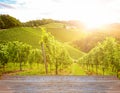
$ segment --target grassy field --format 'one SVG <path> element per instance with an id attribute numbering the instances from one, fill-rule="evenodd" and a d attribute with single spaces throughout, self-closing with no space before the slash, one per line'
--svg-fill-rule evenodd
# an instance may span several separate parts
<path id="1" fill-rule="evenodd" d="M 41 34 L 41 32 L 39 28 L 34 28 L 26 27 L 24 28 L 20 27 L 18 28 L 14 28 L 3 30 L 0 31 L 0 41 L 20 41 L 31 45 L 36 48 L 37 48 L 41 47 L 39 46 L 39 42 Z"/>
<path id="2" fill-rule="evenodd" d="M 77 49 L 73 47 L 68 44 L 64 44 L 66 49 L 69 53 L 72 58 L 77 60 L 78 58 L 82 57 L 85 53 L 80 51 Z"/>
<path id="3" fill-rule="evenodd" d="M 77 40 L 85 36 L 84 35 L 83 31 L 81 31 L 81 30 L 77 28 L 73 28 L 71 27 L 67 28 L 68 26 L 64 24 L 60 23 L 51 23 L 49 24 L 44 25 L 41 27 L 46 27 L 48 32 L 50 32 L 55 38 L 56 39 L 61 42 L 69 42 L 75 40 Z"/>
<path id="4" fill-rule="evenodd" d="M 44 27 L 48 30 L 47 31 L 51 33 L 55 38 L 56 39 L 61 42 L 70 42 L 74 40 L 77 40 L 83 37 L 84 35 L 84 34 L 81 30 L 76 28 L 77 29 L 73 28 L 70 28 L 68 29 L 64 27 L 64 24 L 58 23 L 51 23 L 49 24 L 41 26 Z M 19 37 L 20 39 L 24 38 L 25 39 L 26 37 L 26 40 L 31 38 L 32 35 L 34 37 L 33 40 L 38 40 L 37 38 L 39 37 L 41 33 L 41 29 L 38 27 L 33 27 L 35 28 L 31 27 L 19 27 L 17 28 L 13 28 L 4 30 L 0 30 L 0 40 L 2 39 L 9 40 L 13 40 L 13 35 L 14 36 L 14 40 L 18 39 Z M 10 38 L 11 36 L 12 38 Z M 18 35 L 18 38 L 17 37 Z"/>
<path id="5" fill-rule="evenodd" d="M 50 24 L 42 25 L 42 27 L 51 28 L 62 28 L 66 25 L 65 24 L 59 23 L 48 23 Z"/>
<path id="6" fill-rule="evenodd" d="M 56 39 L 62 42 L 68 42 L 72 41 L 77 40 L 83 37 L 83 36 L 80 31 L 75 31 L 75 29 L 71 29 L 59 28 L 60 29 L 56 28 L 47 28 L 48 33 L 49 32 L 54 36 L 55 36 Z"/>
<path id="7" fill-rule="evenodd" d="M 76 63 L 73 63 L 71 67 L 72 71 L 71 69 L 72 72 L 70 73 L 73 75 L 86 75 L 86 74 L 82 68 L 80 67 L 81 66 Z"/>

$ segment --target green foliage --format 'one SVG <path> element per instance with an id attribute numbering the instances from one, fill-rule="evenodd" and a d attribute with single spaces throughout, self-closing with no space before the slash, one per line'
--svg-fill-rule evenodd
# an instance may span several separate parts
<path id="1" fill-rule="evenodd" d="M 0 18 L 0 29 L 4 28 L 5 26 L 5 25 L 1 17 Z"/>
<path id="2" fill-rule="evenodd" d="M 93 71 L 95 67 L 96 69 L 96 71 L 94 72 L 99 73 L 98 70 L 100 70 L 103 72 L 100 74 L 104 74 L 106 71 L 110 73 L 107 74 L 118 73 L 118 71 L 120 68 L 120 47 L 116 40 L 114 38 L 108 37 L 110 38 L 106 38 L 106 40 L 101 43 L 100 43 L 87 54 L 84 56 L 79 60 L 80 64 L 85 66 L 85 64 L 88 70 Z"/>
<path id="3" fill-rule="evenodd" d="M 120 43 L 120 24 L 119 23 L 113 24 L 112 24 L 99 29 L 91 30 L 90 31 L 88 30 L 85 35 L 87 36 L 84 36 L 84 37 L 77 40 L 75 40 L 72 42 L 73 46 L 74 46 L 80 50 L 84 52 L 88 52 L 97 45 L 98 42 L 102 42 L 106 39 L 105 38 L 109 37 L 113 37 L 114 38 Z"/>
<path id="4" fill-rule="evenodd" d="M 78 59 L 83 56 L 85 55 L 85 53 L 73 47 L 68 44 L 64 44 L 66 49 L 72 58 L 77 60 Z"/>
<path id="5" fill-rule="evenodd" d="M 84 35 L 82 31 L 83 30 L 81 30 L 78 28 L 72 28 L 72 26 L 67 26 L 66 24 L 60 23 L 48 23 L 50 24 L 42 25 L 42 27 L 46 27 L 48 32 L 50 32 L 55 38 L 56 39 L 62 42 L 70 42 L 74 40 L 81 39 L 79 38 L 84 37 Z M 66 28 L 69 27 L 68 29 Z"/>
<path id="6" fill-rule="evenodd" d="M 12 28 L 4 30 L 1 30 L 0 33 L 0 40 L 1 42 L 6 41 L 20 41 L 24 43 L 26 43 L 30 45 L 34 48 L 38 48 L 39 50 L 40 46 L 39 43 L 42 33 L 41 29 L 39 28 L 23 27 L 19 27 L 17 28 Z M 65 47 L 72 58 L 78 58 L 80 57 L 82 53 L 78 50 L 74 48 L 69 45 L 66 45 L 62 43 L 61 44 L 65 45 L 63 46 Z M 71 37 L 75 38 L 72 36 L 72 32 L 71 35 L 70 34 L 71 33 L 67 32 L 60 33 L 60 32 L 59 30 L 57 34 L 57 29 L 52 32 L 52 28 L 50 32 L 53 36 L 54 33 L 54 37 L 55 39 L 59 38 L 59 40 L 63 40 L 62 39 L 66 41 L 67 39 L 63 39 L 65 38 L 63 37 L 68 38 L 68 37 L 65 37 L 65 33 L 69 35 L 71 36 L 69 37 L 69 38 L 68 40 L 73 39 Z M 63 34 L 64 33 L 64 36 L 62 36 Z"/>
<path id="7" fill-rule="evenodd" d="M 79 28 L 75 28 L 71 26 L 73 25 L 68 25 L 64 23 L 60 22 L 52 21 L 54 22 L 49 22 L 45 24 L 43 24 L 36 26 L 34 25 L 29 27 L 43 27 L 47 28 L 47 31 L 51 33 L 55 38 L 56 39 L 62 42 L 68 42 L 79 39 L 82 37 L 84 37 L 84 35 L 81 29 Z M 35 23 L 33 22 L 34 23 L 29 22 L 31 23 L 27 22 L 31 25 Z M 35 20 L 33 21 L 38 21 L 38 22 L 41 20 Z"/>
<path id="8" fill-rule="evenodd" d="M 54 22 L 50 23 L 47 24 L 41 26 L 43 27 L 50 28 L 58 28 L 58 29 L 60 28 L 64 28 L 65 24 L 61 23 Z"/>
<path id="9" fill-rule="evenodd" d="M 73 41 L 73 46 L 74 46 L 80 50 L 84 52 L 88 52 L 96 46 L 98 42 L 101 42 L 105 40 L 105 39 L 108 35 L 104 32 L 100 31 L 102 32 L 98 32 L 96 31 L 97 32 L 92 32 L 86 36 L 78 40 Z"/>
<path id="10" fill-rule="evenodd" d="M 41 64 L 46 65 L 48 71 L 47 72 L 46 74 L 51 73 L 54 69 L 57 75 L 59 71 L 59 70 L 68 67 L 72 62 L 72 60 L 68 53 L 64 47 L 63 44 L 54 39 L 54 38 L 51 34 L 46 32 L 42 27 L 41 29 L 41 35 L 39 35 L 39 48 L 33 48 L 28 44 L 21 42 L 18 41 L 6 42 L 1 43 L 0 48 L 0 64 L 4 67 L 1 67 L 5 69 L 5 65 L 6 66 L 10 63 L 11 63 L 15 64 L 11 67 L 15 67 L 17 63 L 18 65 L 19 63 L 19 70 L 22 71 L 24 69 L 26 69 L 25 65 L 29 65 L 31 69 L 33 66 L 33 64 L 38 64 L 38 69 L 40 69 L 39 66 Z M 52 70 L 50 69 L 49 71 L 48 68 L 53 68 Z"/>
<path id="11" fill-rule="evenodd" d="M 85 70 L 84 72 L 84 68 L 83 70 L 80 65 L 76 63 L 74 63 L 71 65 L 72 73 L 70 74 L 75 75 L 86 75 Z"/>
<path id="12" fill-rule="evenodd" d="M 40 50 L 36 48 L 37 49 L 32 49 L 31 48 L 30 53 L 28 57 L 29 62 L 30 66 L 34 63 L 42 63 L 43 58 L 42 60 L 42 54 L 41 50 Z"/>
<path id="13" fill-rule="evenodd" d="M 47 24 L 55 22 L 55 20 L 49 19 L 44 19 L 40 20 L 33 20 L 23 23 L 23 26 L 30 27 L 36 27 Z"/>
<path id="14" fill-rule="evenodd" d="M 22 63 L 27 61 L 28 59 L 29 52 L 31 48 L 31 46 L 27 44 L 22 43 L 22 42 L 15 41 L 13 42 L 9 42 L 4 45 L 0 45 L 2 46 L 0 50 L 0 56 L 1 54 L 0 58 L 1 60 L 0 64 L 4 66 L 6 65 L 4 64 L 8 64 L 6 63 L 11 62 L 16 63 L 16 62 L 20 63 L 20 70 L 22 70 Z"/>
<path id="15" fill-rule="evenodd" d="M 13 17 L 8 15 L 0 15 L 0 27 L 1 29 L 5 29 L 13 27 L 21 26 L 21 25 L 20 21 Z"/>
<path id="16" fill-rule="evenodd" d="M 39 40 L 41 35 L 41 31 L 40 28 L 31 28 L 25 27 L 27 28 L 18 27 L 16 28 L 12 28 L 4 30 L 1 30 L 0 33 L 0 41 L 21 41 L 21 42 L 29 44 L 35 48 L 39 48 Z"/>
<path id="17" fill-rule="evenodd" d="M 76 20 L 66 21 L 62 21 L 50 19 L 44 19 L 40 20 L 33 20 L 23 23 L 23 26 L 32 27 L 45 26 L 43 27 L 52 28 L 50 27 L 54 28 L 58 27 L 57 28 L 63 27 L 61 28 L 66 28 L 66 26 L 73 27 L 74 28 L 78 28 L 82 30 L 84 29 L 84 25 L 80 22 Z M 50 25 L 50 24 L 54 24 L 55 25 Z M 58 26 L 58 24 L 59 24 L 59 25 Z"/>
<path id="18" fill-rule="evenodd" d="M 8 56 L 9 58 L 7 50 L 7 46 L 5 45 L 0 44 L 0 67 L 2 64 L 3 68 L 4 71 L 4 68 L 8 61 Z"/>
<path id="19" fill-rule="evenodd" d="M 42 28 L 42 34 L 41 39 L 39 43 L 41 44 L 42 54 L 43 52 L 43 57 L 46 69 L 46 73 L 48 73 L 47 68 L 48 63 L 51 67 L 52 65 L 55 66 L 56 70 L 56 74 L 58 74 L 58 70 L 60 66 L 61 69 L 71 64 L 72 62 L 72 60 L 62 44 L 54 39 L 54 38 L 50 33 L 46 33 L 45 31 L 46 30 Z"/>

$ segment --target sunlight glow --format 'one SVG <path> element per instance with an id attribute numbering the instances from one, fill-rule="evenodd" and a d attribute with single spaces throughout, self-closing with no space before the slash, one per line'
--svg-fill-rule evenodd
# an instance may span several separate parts
<path id="1" fill-rule="evenodd" d="M 86 29 L 96 29 L 101 27 L 106 24 L 109 24 L 109 23 L 107 20 L 106 22 L 98 18 L 99 19 L 94 18 L 90 20 L 86 20 L 84 23 L 86 27 Z M 108 22 L 108 23 L 107 23 L 107 22 Z"/>
<path id="2" fill-rule="evenodd" d="M 81 22 L 86 24 L 87 28 L 87 29 L 96 28 L 101 26 L 105 24 L 109 24 L 114 22 L 120 22 L 120 12 L 119 14 L 120 6 L 120 0 L 84 0 L 14 0 L 17 2 L 11 3 L 6 4 L 14 7 L 14 9 L 2 8 L 0 9 L 0 13 L 10 14 L 12 16 L 17 18 L 21 21 L 24 22 L 30 20 L 46 18 L 49 18 L 59 20 L 77 20 L 81 21 Z M 6 3 L 5 1 L 4 3 Z"/>

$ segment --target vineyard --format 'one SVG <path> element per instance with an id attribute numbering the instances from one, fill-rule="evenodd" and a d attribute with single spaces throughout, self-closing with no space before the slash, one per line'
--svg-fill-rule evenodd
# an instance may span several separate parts
<path id="1" fill-rule="evenodd" d="M 68 29 L 64 28 L 64 25 L 59 23 L 52 23 L 38 27 L 19 27 L 1 30 L 0 31 L 0 74 L 9 73 L 13 75 L 46 75 L 44 74 L 51 75 L 115 75 L 120 76 L 120 48 L 119 39 L 117 39 L 111 36 L 106 35 L 102 41 L 101 37 L 97 37 L 101 39 L 96 43 L 94 48 L 87 52 L 83 51 L 83 52 L 72 43 L 74 40 L 78 40 L 84 37 L 85 38 L 86 37 L 87 39 L 87 35 L 84 34 L 86 33 L 75 31 L 79 29 L 72 29 L 74 28 Z M 95 41 L 92 41 L 91 45 Z"/>
<path id="2" fill-rule="evenodd" d="M 39 45 L 40 49 L 34 48 L 31 47 L 33 46 L 20 42 L 16 41 L 10 42 L 2 42 L 2 44 L 0 46 L 0 59 L 2 70 L 2 72 L 5 72 L 6 66 L 9 64 L 13 64 L 12 67 L 12 68 L 16 69 L 16 67 L 19 63 L 19 70 L 22 71 L 23 69 L 23 65 L 25 70 L 28 65 L 29 65 L 30 69 L 32 69 L 33 65 L 32 66 L 33 62 L 35 66 L 36 63 L 38 67 L 40 70 L 39 66 L 44 64 L 45 68 L 45 73 L 47 74 L 54 70 L 55 70 L 55 73 L 58 74 L 58 70 L 63 70 L 61 69 L 65 68 L 72 63 L 72 59 L 70 57 L 62 44 L 56 41 L 52 35 L 48 33 L 47 34 L 43 28 L 41 31 L 41 35 L 42 34 L 39 41 Z"/>
<path id="3" fill-rule="evenodd" d="M 81 58 L 80 57 L 79 62 L 81 65 L 82 66 L 87 70 L 88 74 L 93 75 L 91 74 L 106 75 L 116 75 L 117 73 L 117 77 L 119 75 L 120 67 L 120 45 L 114 38 L 108 37 L 110 38 L 106 38 L 106 40 L 101 43 L 97 43 L 99 44 L 94 48 L 87 54 Z"/>
<path id="4" fill-rule="evenodd" d="M 120 30 L 120 0 L 0 0 L 0 93 L 120 93 Z"/>

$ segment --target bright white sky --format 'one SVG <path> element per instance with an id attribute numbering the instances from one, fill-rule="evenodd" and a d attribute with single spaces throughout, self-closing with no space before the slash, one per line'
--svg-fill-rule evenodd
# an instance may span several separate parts
<path id="1" fill-rule="evenodd" d="M 10 14 L 10 15 L 15 17 L 21 21 L 24 22 L 29 20 L 45 18 L 49 18 L 61 20 L 79 20 L 84 23 L 89 27 L 96 27 L 105 24 L 120 22 L 120 0 L 0 0 L 0 14 Z"/>

